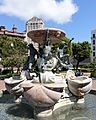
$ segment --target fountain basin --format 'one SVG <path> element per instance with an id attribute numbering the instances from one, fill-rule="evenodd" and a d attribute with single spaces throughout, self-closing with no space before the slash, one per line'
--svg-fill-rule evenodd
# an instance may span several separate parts
<path id="1" fill-rule="evenodd" d="M 87 77 L 88 76 L 80 76 L 73 79 L 68 80 L 70 79 L 66 80 L 68 81 L 68 86 L 70 91 L 75 95 L 80 97 L 83 96 L 89 92 L 90 92 L 90 91 L 92 87 L 92 79 Z"/>
<path id="2" fill-rule="evenodd" d="M 45 40 L 46 37 L 46 34 L 48 34 L 48 36 L 51 40 L 51 43 L 59 43 L 60 42 L 60 38 L 64 37 L 65 36 L 65 32 L 59 29 L 51 28 L 45 28 L 41 29 L 38 29 L 30 31 L 29 31 L 27 35 L 29 36 L 27 37 L 30 37 L 34 42 L 41 43 L 41 44 L 45 42 L 46 38 Z"/>

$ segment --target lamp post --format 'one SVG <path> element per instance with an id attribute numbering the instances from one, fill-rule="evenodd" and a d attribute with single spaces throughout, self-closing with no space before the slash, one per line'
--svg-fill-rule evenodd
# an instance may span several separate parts
<path id="1" fill-rule="evenodd" d="M 12 42 L 11 45 L 12 49 L 14 46 L 14 44 Z"/>
<path id="2" fill-rule="evenodd" d="M 15 44 L 11 43 L 12 55 L 12 57 L 14 56 L 13 54 L 14 50 L 13 52 L 14 46 L 14 45 Z M 13 65 L 11 65 L 12 72 L 13 74 Z M 15 58 L 13 58 L 11 58 L 13 59 Z"/>
<path id="3" fill-rule="evenodd" d="M 71 48 L 69 48 L 71 51 L 71 53 L 69 57 L 69 61 L 71 64 L 72 60 L 73 53 L 72 48 L 72 44 L 71 43 L 74 39 L 75 38 L 71 38 L 69 42 L 70 43 L 68 43 Z"/>
<path id="4" fill-rule="evenodd" d="M 0 56 L 0 63 L 2 59 Z"/>
<path id="5" fill-rule="evenodd" d="M 73 38 L 70 40 L 73 41 L 75 39 Z"/>

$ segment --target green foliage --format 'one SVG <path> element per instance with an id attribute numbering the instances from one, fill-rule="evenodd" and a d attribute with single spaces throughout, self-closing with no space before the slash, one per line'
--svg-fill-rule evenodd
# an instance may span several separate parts
<path id="1" fill-rule="evenodd" d="M 95 69 L 96 69 L 96 61 L 93 61 L 93 63 L 91 63 L 92 68 Z"/>
<path id="2" fill-rule="evenodd" d="M 81 68 L 79 69 L 83 72 L 91 72 L 92 70 L 92 68 Z"/>
<path id="3" fill-rule="evenodd" d="M 54 43 L 51 49 L 51 51 L 54 55 L 55 54 L 57 49 L 59 46 L 60 45 L 56 43 L 55 45 Z"/>
<path id="4" fill-rule="evenodd" d="M 8 73 L 6 74 L 0 74 L 0 80 L 5 80 L 3 79 L 8 78 L 13 77 L 18 75 L 16 74 Z"/>
<path id="5" fill-rule="evenodd" d="M 92 68 L 91 77 L 92 77 L 96 78 L 96 61 L 92 62 L 94 63 L 91 63 L 93 70 Z"/>
<path id="6" fill-rule="evenodd" d="M 11 73 L 13 71 L 10 69 L 6 69 L 1 72 L 3 73 L 0 73 L 0 74 L 4 74 L 3 75 Z"/>
<path id="7" fill-rule="evenodd" d="M 91 49 L 91 44 L 90 46 L 89 42 L 85 41 L 81 43 L 77 42 L 79 43 L 72 43 L 72 46 L 73 56 L 77 61 L 77 65 L 76 66 L 78 70 L 79 63 L 85 59 L 89 57 L 90 57 Z"/>
<path id="8" fill-rule="evenodd" d="M 96 71 L 92 71 L 91 73 L 91 77 L 92 77 L 96 78 Z"/>
<path id="9" fill-rule="evenodd" d="M 92 64 L 85 64 L 80 67 L 84 68 L 92 68 Z"/>
<path id="10" fill-rule="evenodd" d="M 19 67 L 24 63 L 25 57 L 27 50 L 27 46 L 23 39 L 16 37 L 9 37 L 5 35 L 0 35 L 0 55 L 2 59 L 1 64 L 4 66 L 8 66 L 6 67 L 11 66 L 15 66 Z"/>

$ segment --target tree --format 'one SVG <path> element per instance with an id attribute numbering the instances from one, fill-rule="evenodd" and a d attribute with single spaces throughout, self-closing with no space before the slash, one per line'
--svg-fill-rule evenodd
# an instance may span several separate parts
<path id="1" fill-rule="evenodd" d="M 0 38 L 0 55 L 2 59 L 1 64 L 6 67 L 12 66 L 11 67 L 13 68 L 15 66 L 19 69 L 22 65 L 24 63 L 27 50 L 27 45 L 22 38 L 14 37 L 9 37 L 5 35 L 1 35 Z"/>
<path id="2" fill-rule="evenodd" d="M 73 58 L 77 60 L 76 69 L 78 69 L 79 63 L 85 59 L 89 57 L 90 57 L 91 50 L 91 46 L 88 41 L 85 41 L 81 43 L 80 42 L 76 43 L 72 43 L 72 44 Z"/>

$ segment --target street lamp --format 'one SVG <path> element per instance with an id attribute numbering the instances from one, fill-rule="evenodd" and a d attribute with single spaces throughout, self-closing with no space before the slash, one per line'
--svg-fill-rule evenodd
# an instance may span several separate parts
<path id="1" fill-rule="evenodd" d="M 2 59 L 0 56 L 0 63 Z"/>
<path id="2" fill-rule="evenodd" d="M 70 42 L 74 40 L 74 38 L 71 38 Z"/>
<path id="3" fill-rule="evenodd" d="M 14 47 L 14 45 L 15 44 L 11 43 L 11 47 Z"/>

